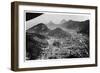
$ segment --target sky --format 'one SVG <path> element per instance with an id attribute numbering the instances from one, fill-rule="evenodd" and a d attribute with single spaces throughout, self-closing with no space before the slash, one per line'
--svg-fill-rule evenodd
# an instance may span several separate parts
<path id="1" fill-rule="evenodd" d="M 38 23 L 42 23 L 47 24 L 51 21 L 56 24 L 60 24 L 62 20 L 66 20 L 66 21 L 70 20 L 77 21 L 83 21 L 88 20 L 90 15 L 86 14 L 64 14 L 58 13 L 60 14 L 54 13 L 45 13 L 37 17 L 30 20 L 26 21 L 26 30 L 34 26 L 35 25 L 40 24 Z"/>

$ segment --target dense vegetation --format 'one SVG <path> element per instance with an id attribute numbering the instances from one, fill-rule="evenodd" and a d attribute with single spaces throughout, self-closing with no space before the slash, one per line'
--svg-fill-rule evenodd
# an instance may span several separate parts
<path id="1" fill-rule="evenodd" d="M 67 22 L 66 22 L 59 26 L 61 27 L 57 28 L 56 28 L 52 30 L 48 28 L 45 24 L 41 23 L 34 26 L 28 30 L 27 29 L 26 38 L 26 54 L 27 60 L 44 59 L 51 59 L 68 58 L 80 58 L 89 57 L 89 20 L 84 21 L 80 22 L 76 21 L 71 21 L 71 20 Z M 67 31 L 69 28 L 70 30 L 74 30 L 74 33 L 71 33 Z M 64 30 L 61 28 L 65 28 L 68 29 L 67 30 Z"/>

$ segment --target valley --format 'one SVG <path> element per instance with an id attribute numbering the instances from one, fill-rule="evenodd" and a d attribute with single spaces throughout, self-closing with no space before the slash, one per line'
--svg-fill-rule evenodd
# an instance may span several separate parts
<path id="1" fill-rule="evenodd" d="M 33 60 L 37 59 L 40 60 L 53 59 L 57 59 L 74 58 L 85 58 L 89 57 L 89 33 L 88 35 L 89 29 L 85 29 L 85 25 L 89 26 L 89 24 L 88 20 L 83 22 L 68 21 L 70 22 L 62 22 L 64 23 L 58 26 L 53 29 L 50 29 L 49 25 L 52 23 L 52 27 L 53 27 L 53 23 L 51 21 L 46 27 L 46 24 L 40 23 L 32 27 L 26 31 L 26 52 L 27 60 Z M 65 28 L 65 23 L 66 23 L 66 27 Z"/>

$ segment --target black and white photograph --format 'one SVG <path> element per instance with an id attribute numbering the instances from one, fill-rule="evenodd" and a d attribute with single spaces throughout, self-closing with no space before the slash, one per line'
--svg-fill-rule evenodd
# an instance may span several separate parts
<path id="1" fill-rule="evenodd" d="M 26 24 L 25 26 L 26 30 L 25 31 L 26 35 L 25 40 L 26 38 L 26 48 L 25 53 L 26 51 L 25 58 L 27 60 L 39 60 L 56 59 L 63 59 L 80 58 L 89 58 L 90 56 L 89 52 L 90 54 L 89 37 L 90 20 L 89 18 L 90 14 L 70 13 L 71 12 L 67 13 L 68 12 L 64 13 L 48 12 L 33 12 L 35 11 L 28 12 L 26 10 L 25 15 L 25 20 Z"/>
<path id="2" fill-rule="evenodd" d="M 67 68 L 87 67 L 92 67 L 97 66 L 97 7 L 95 6 L 72 5 L 66 4 L 62 4 L 42 3 L 22 2 L 13 2 L 11 5 L 11 30 L 11 55 L 11 69 L 14 71 L 18 71 L 37 70 L 41 70 Z"/>

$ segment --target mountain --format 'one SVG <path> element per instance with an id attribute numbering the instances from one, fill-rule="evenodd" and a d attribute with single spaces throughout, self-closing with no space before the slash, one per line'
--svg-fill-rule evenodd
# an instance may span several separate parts
<path id="1" fill-rule="evenodd" d="M 71 37 L 71 34 L 65 31 L 60 28 L 55 28 L 57 29 L 51 30 L 48 34 L 49 36 L 57 38 L 67 38 Z"/>
<path id="2" fill-rule="evenodd" d="M 78 32 L 80 33 L 87 34 L 89 37 L 89 25 L 90 21 L 88 20 L 81 22 L 81 24 L 80 28 Z"/>
<path id="3" fill-rule="evenodd" d="M 59 24 L 55 24 L 55 23 L 51 21 L 47 23 L 48 28 L 52 29 L 52 30 L 59 27 Z"/>
<path id="4" fill-rule="evenodd" d="M 61 25 L 61 26 L 65 28 L 70 29 L 78 30 L 80 22 L 78 21 L 69 20 L 69 21 L 62 22 L 64 23 Z"/>
<path id="5" fill-rule="evenodd" d="M 66 21 L 64 22 L 63 20 L 63 24 L 62 22 L 61 27 L 68 29 L 71 29 L 76 31 L 80 33 L 90 34 L 89 33 L 89 20 L 82 21 L 78 21 L 68 20 L 70 21 Z"/>
<path id="6" fill-rule="evenodd" d="M 61 24 L 63 24 L 67 22 L 65 19 L 62 19 L 60 23 Z"/>
<path id="7" fill-rule="evenodd" d="M 27 30 L 28 33 L 46 33 L 50 30 L 45 24 L 41 23 L 38 24 L 32 27 Z"/>

